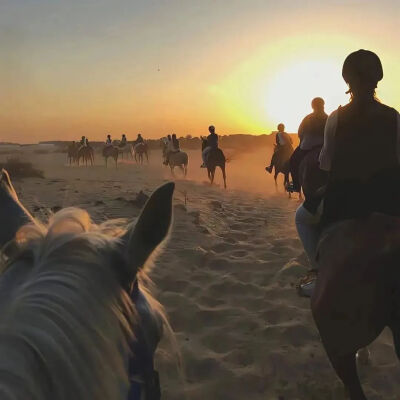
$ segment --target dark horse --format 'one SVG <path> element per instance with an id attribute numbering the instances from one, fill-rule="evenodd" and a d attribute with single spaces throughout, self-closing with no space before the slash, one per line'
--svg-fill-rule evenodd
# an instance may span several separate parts
<path id="1" fill-rule="evenodd" d="M 313 316 L 329 359 L 338 376 L 342 381 L 351 400 L 366 400 L 357 371 L 356 356 L 379 336 L 385 327 L 389 327 L 392 332 L 396 354 L 400 360 L 400 270 L 399 266 L 400 250 L 400 218 L 377 213 L 357 219 L 350 219 L 335 223 L 322 229 L 318 249 L 318 271 L 315 288 L 311 298 L 311 305 Z M 318 168 L 318 149 L 313 149 L 302 161 L 300 167 L 300 179 L 306 201 L 320 197 L 328 180 L 327 175 Z"/>
<path id="2" fill-rule="evenodd" d="M 277 149 L 275 144 L 274 156 L 273 154 L 274 178 L 276 188 L 277 186 L 277 178 L 280 172 L 284 175 L 284 184 L 285 190 L 288 186 L 289 182 L 290 164 L 289 166 L 290 158 L 294 151 L 292 145 L 287 145 L 280 147 L 282 148 Z M 266 168 L 269 173 L 270 171 Z"/>
<path id="3" fill-rule="evenodd" d="M 220 167 L 223 176 L 224 184 L 224 188 L 227 189 L 226 180 L 226 159 L 224 154 L 221 149 L 217 148 L 210 151 L 207 158 L 206 163 L 209 180 L 213 185 L 214 180 L 216 167 Z M 207 139 L 202 137 L 202 152 L 207 146 Z"/>

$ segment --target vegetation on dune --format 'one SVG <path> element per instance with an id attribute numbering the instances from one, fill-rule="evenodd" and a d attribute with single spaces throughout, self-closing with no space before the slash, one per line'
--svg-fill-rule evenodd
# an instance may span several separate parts
<path id="1" fill-rule="evenodd" d="M 37 169 L 29 162 L 25 162 L 16 157 L 10 157 L 4 162 L 0 162 L 0 169 L 3 168 L 7 170 L 10 175 L 12 179 L 15 178 L 27 178 L 29 177 L 44 178 L 43 171 Z"/>

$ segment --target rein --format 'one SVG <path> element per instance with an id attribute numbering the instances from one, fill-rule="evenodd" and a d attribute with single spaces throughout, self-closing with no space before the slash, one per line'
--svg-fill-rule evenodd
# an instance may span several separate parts
<path id="1" fill-rule="evenodd" d="M 131 385 L 128 397 L 128 400 L 138 400 L 141 398 L 142 390 L 142 386 L 144 386 L 146 395 L 146 400 L 161 400 L 161 391 L 158 371 L 154 370 L 154 364 L 153 355 L 140 324 L 138 324 L 135 332 L 136 340 L 131 344 L 132 355 L 129 361 L 129 376 Z M 139 291 L 139 286 L 137 278 L 132 285 L 129 295 L 134 305 L 138 301 Z M 133 375 L 139 375 L 143 377 L 144 383 L 142 384 L 132 379 Z"/>

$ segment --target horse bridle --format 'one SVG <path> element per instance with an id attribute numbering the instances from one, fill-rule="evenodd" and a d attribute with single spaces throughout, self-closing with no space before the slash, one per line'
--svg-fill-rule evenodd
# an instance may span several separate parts
<path id="1" fill-rule="evenodd" d="M 154 368 L 154 362 L 152 353 L 148 342 L 141 326 L 141 324 L 137 324 L 135 331 L 135 340 L 132 344 L 132 355 L 129 361 L 129 379 L 133 374 L 137 374 L 143 377 L 146 396 L 146 400 L 161 400 L 161 390 L 158 372 Z M 141 396 L 141 384 L 131 380 L 131 385 L 128 400 L 136 400 L 133 394 Z M 129 294 L 133 304 L 137 304 L 139 293 L 139 286 L 137 278 L 132 285 Z"/>

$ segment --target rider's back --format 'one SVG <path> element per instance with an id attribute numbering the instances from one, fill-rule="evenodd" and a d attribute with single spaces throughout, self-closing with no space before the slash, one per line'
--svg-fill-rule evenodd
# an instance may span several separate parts
<path id="1" fill-rule="evenodd" d="M 373 212 L 380 212 L 392 215 L 400 215 L 400 175 L 398 145 L 398 115 L 397 111 L 376 101 L 363 107 L 350 103 L 337 111 L 336 129 L 334 133 L 334 147 L 332 156 L 329 181 L 325 198 L 324 207 L 323 223 L 328 224 L 339 220 L 365 216 Z"/>
<path id="2" fill-rule="evenodd" d="M 212 133 L 208 135 L 207 140 L 207 146 L 212 148 L 214 149 L 218 148 L 218 135 L 216 133 Z"/>
<path id="3" fill-rule="evenodd" d="M 326 113 L 311 113 L 304 118 L 299 128 L 300 148 L 304 150 L 310 150 L 315 147 L 322 146 L 324 139 L 324 128 L 328 117 Z"/>

